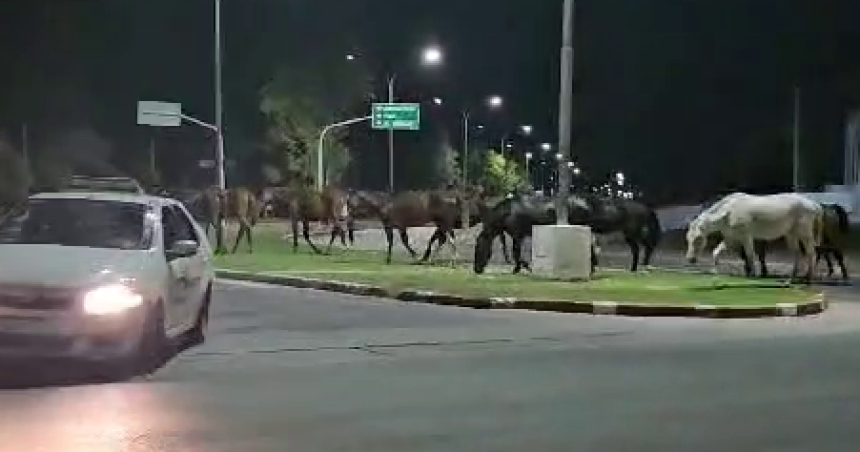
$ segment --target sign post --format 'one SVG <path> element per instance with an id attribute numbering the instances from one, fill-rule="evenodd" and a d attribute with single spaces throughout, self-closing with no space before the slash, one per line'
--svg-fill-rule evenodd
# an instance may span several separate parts
<path id="1" fill-rule="evenodd" d="M 420 104 L 414 103 L 374 103 L 372 106 L 372 128 L 379 130 L 406 130 L 415 131 L 420 130 Z"/>
<path id="2" fill-rule="evenodd" d="M 218 148 L 216 154 L 216 163 L 218 174 L 218 184 L 220 189 L 225 189 L 224 182 L 224 161 L 222 153 L 223 147 L 223 138 L 221 130 L 215 125 L 210 124 L 182 113 L 181 104 L 176 103 L 153 101 L 138 101 L 137 122 L 140 125 L 144 125 L 156 127 L 176 127 L 181 125 L 183 119 L 197 125 L 206 128 L 215 132 L 218 140 Z"/>

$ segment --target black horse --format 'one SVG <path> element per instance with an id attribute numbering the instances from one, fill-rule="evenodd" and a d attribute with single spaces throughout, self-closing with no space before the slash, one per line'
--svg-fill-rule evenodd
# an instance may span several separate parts
<path id="1" fill-rule="evenodd" d="M 850 225 L 849 216 L 846 210 L 838 204 L 822 204 L 824 217 L 823 226 L 822 241 L 816 249 L 816 267 L 823 256 L 828 266 L 828 276 L 832 277 L 834 273 L 834 266 L 830 256 L 834 257 L 840 268 L 843 280 L 849 280 L 849 275 L 844 260 L 844 252 L 845 240 L 850 232 Z M 769 241 L 757 240 L 754 244 L 755 253 L 758 258 L 761 269 L 761 277 L 767 277 L 769 273 L 766 263 L 766 257 Z M 749 262 L 745 252 L 741 247 L 740 254 L 744 262 Z"/>
<path id="2" fill-rule="evenodd" d="M 631 271 L 638 271 L 640 253 L 640 246 L 644 247 L 643 265 L 649 265 L 662 231 L 658 219 L 654 210 L 637 201 L 624 199 L 571 196 L 568 201 L 568 219 L 570 224 L 589 226 L 595 234 L 622 233 L 630 249 L 632 256 Z M 519 195 L 507 199 L 497 204 L 485 218 L 482 230 L 477 239 L 475 248 L 474 271 L 479 274 L 483 273 L 492 255 L 492 240 L 504 231 L 513 238 L 512 248 L 515 264 L 514 273 L 519 273 L 523 268 L 530 269 L 529 265 L 522 257 L 522 245 L 525 238 L 531 235 L 533 226 L 552 224 L 556 223 L 555 202 L 550 198 L 530 195 Z M 596 256 L 592 247 L 592 264 L 597 265 Z"/>

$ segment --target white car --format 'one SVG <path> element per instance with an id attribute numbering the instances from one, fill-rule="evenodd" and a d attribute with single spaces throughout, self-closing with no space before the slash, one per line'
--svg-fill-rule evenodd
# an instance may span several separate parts
<path id="1" fill-rule="evenodd" d="M 103 365 L 112 372 L 148 372 L 178 342 L 202 343 L 207 325 L 214 273 L 211 248 L 202 230 L 181 203 L 170 199 L 127 193 L 60 192 L 35 195 L 0 221 L 0 358 L 73 358 Z"/>

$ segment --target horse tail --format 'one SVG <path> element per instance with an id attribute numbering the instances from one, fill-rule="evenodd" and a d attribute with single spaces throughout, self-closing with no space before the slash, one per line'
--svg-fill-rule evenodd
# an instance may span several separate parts
<path id="1" fill-rule="evenodd" d="M 842 234 L 846 234 L 850 232 L 850 225 L 849 216 L 846 210 L 839 204 L 835 204 L 831 206 L 837 215 L 839 230 Z"/>
<path id="2" fill-rule="evenodd" d="M 647 215 L 645 229 L 646 227 L 645 238 L 648 244 L 653 247 L 656 247 L 662 235 L 662 229 L 657 214 L 653 209 L 649 209 Z"/>

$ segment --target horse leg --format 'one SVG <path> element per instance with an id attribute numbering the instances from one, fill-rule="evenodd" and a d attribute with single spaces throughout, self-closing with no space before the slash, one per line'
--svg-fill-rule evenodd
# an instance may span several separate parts
<path id="1" fill-rule="evenodd" d="M 302 220 L 302 230 L 303 236 L 306 242 L 311 248 L 315 254 L 323 254 L 319 249 L 314 243 L 311 239 L 309 231 L 310 229 L 309 221 L 305 219 L 306 220 Z"/>
<path id="2" fill-rule="evenodd" d="M 347 222 L 347 230 L 349 242 L 350 246 L 354 246 L 355 242 L 355 220 L 351 218 Z M 344 241 L 344 246 L 346 246 L 346 244 Z"/>
<path id="3" fill-rule="evenodd" d="M 799 239 L 799 245 L 803 254 L 807 261 L 807 270 L 806 275 L 804 278 L 806 284 L 811 284 L 815 267 L 816 257 L 816 250 L 814 236 L 806 236 Z"/>
<path id="4" fill-rule="evenodd" d="M 754 243 L 755 252 L 758 258 L 760 266 L 762 278 L 768 278 L 769 272 L 766 263 L 767 241 L 761 240 Z"/>
<path id="5" fill-rule="evenodd" d="M 294 253 L 298 251 L 299 237 L 299 223 L 297 218 L 293 215 L 291 219 L 292 234 L 293 240 L 293 249 Z"/>
<path id="6" fill-rule="evenodd" d="M 435 228 L 434 232 L 429 240 L 425 251 L 422 257 L 419 262 L 423 263 L 429 261 L 431 256 L 432 248 L 433 244 L 438 240 L 441 244 L 445 239 L 444 234 L 441 234 L 440 228 Z"/>
<path id="7" fill-rule="evenodd" d="M 325 254 L 327 255 L 331 254 L 331 249 L 333 245 L 334 242 L 338 236 L 340 231 L 340 228 L 338 224 L 335 224 L 332 229 L 330 235 L 330 240 L 327 246 Z"/>
<path id="8" fill-rule="evenodd" d="M 745 276 L 749 278 L 754 276 L 754 271 L 753 258 L 755 251 L 754 241 L 752 237 L 748 236 L 743 240 L 742 247 L 743 252 L 742 257 L 744 261 L 744 268 Z"/>
<path id="9" fill-rule="evenodd" d="M 506 233 L 503 231 L 499 233 L 499 238 L 501 243 L 504 260 L 506 264 L 510 264 L 511 262 L 509 251 L 507 245 Z"/>
<path id="10" fill-rule="evenodd" d="M 216 253 L 221 254 L 225 252 L 223 241 L 223 232 L 224 226 L 222 217 L 217 219 L 217 224 L 213 226 L 215 230 L 216 238 Z"/>
<path id="11" fill-rule="evenodd" d="M 384 225 L 384 230 L 387 242 L 387 254 L 386 263 L 391 265 L 392 257 L 392 250 L 394 238 L 393 235 L 393 228 L 389 225 Z"/>
<path id="12" fill-rule="evenodd" d="M 399 235 L 402 243 L 407 250 L 411 254 L 412 259 L 416 259 L 417 253 L 412 248 L 409 243 L 408 229 L 402 227 L 399 231 Z"/>
<path id="13" fill-rule="evenodd" d="M 844 260 L 844 255 L 842 251 L 835 247 L 831 250 L 840 268 L 843 281 L 849 281 L 849 275 Z"/>
<path id="14" fill-rule="evenodd" d="M 632 260 L 630 268 L 630 272 L 637 272 L 638 268 L 640 253 L 639 244 L 635 237 L 629 234 L 625 234 L 625 240 L 629 247 L 631 252 Z"/>
<path id="15" fill-rule="evenodd" d="M 454 267 L 459 259 L 458 248 L 457 250 L 456 239 L 455 234 L 453 228 L 447 230 L 447 234 L 450 240 L 448 242 L 450 246 L 452 251 L 451 260 L 451 266 Z"/>
<path id="16" fill-rule="evenodd" d="M 522 255 L 522 244 L 523 238 L 514 236 L 513 239 L 512 248 L 513 256 L 515 260 L 515 266 L 512 274 L 519 274 L 522 270 L 524 266 Z"/>

